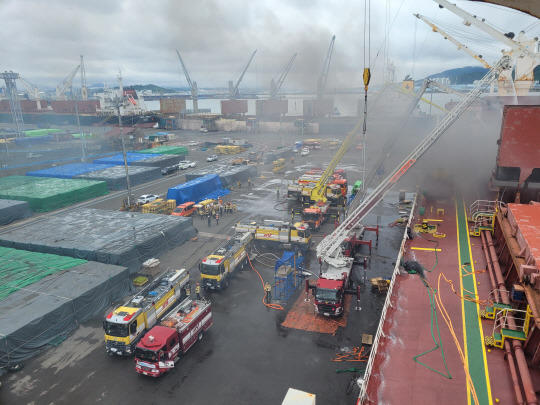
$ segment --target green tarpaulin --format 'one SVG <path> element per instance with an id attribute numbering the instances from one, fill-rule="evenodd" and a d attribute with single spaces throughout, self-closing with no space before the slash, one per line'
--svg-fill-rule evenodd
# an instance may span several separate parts
<path id="1" fill-rule="evenodd" d="M 156 154 L 182 154 L 186 155 L 189 153 L 187 148 L 182 146 L 161 146 L 153 148 L 142 150 L 137 151 L 137 153 Z"/>

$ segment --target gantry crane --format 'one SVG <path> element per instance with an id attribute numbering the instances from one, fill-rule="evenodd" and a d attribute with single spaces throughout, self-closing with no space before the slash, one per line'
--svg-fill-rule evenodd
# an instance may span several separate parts
<path id="1" fill-rule="evenodd" d="M 88 92 L 86 80 L 84 64 L 83 55 L 80 55 L 80 59 L 81 63 L 80 62 L 81 76 L 81 99 L 83 100 L 87 100 L 88 98 Z"/>
<path id="2" fill-rule="evenodd" d="M 317 97 L 322 98 L 324 93 L 327 81 L 330 64 L 331 60 L 336 36 L 334 35 L 331 40 L 324 65 L 320 76 L 319 77 L 317 85 Z"/>
<path id="3" fill-rule="evenodd" d="M 63 82 L 56 87 L 56 91 L 57 99 L 59 100 L 63 100 L 67 99 L 66 94 L 66 89 L 71 88 L 72 90 L 72 85 L 73 79 L 77 72 L 80 67 L 80 65 L 78 65 L 66 78 Z"/>
<path id="4" fill-rule="evenodd" d="M 13 123 L 16 129 L 18 138 L 24 136 L 24 126 L 23 117 L 15 81 L 19 78 L 19 74 L 11 71 L 5 71 L 4 73 L 0 73 L 0 78 L 4 79 L 6 86 L 6 90 L 9 101 Z"/>
<path id="5" fill-rule="evenodd" d="M 229 81 L 229 98 L 233 99 L 237 98 L 239 94 L 238 87 L 243 78 L 244 75 L 257 51 L 258 50 L 255 50 L 252 55 L 240 76 L 236 84 L 237 85 L 233 85 L 233 81 Z"/>
<path id="6" fill-rule="evenodd" d="M 282 70 L 282 72 L 276 83 L 273 78 L 271 81 L 270 88 L 270 98 L 273 99 L 277 98 L 277 95 L 290 69 L 297 55 L 296 52 L 291 58 L 289 61 Z"/>
<path id="7" fill-rule="evenodd" d="M 28 92 L 30 97 L 36 100 L 40 100 L 39 90 L 37 86 L 36 85 L 29 82 L 20 76 L 18 78 L 20 82 L 24 85 Z"/>
<path id="8" fill-rule="evenodd" d="M 365 198 L 332 233 L 323 239 L 316 248 L 316 254 L 322 260 L 335 267 L 343 267 L 348 265 L 350 259 L 343 256 L 341 249 L 341 245 L 348 235 L 351 229 L 357 226 L 365 216 L 384 196 L 392 187 L 414 164 L 459 117 L 496 77 L 502 71 L 507 68 L 511 59 L 505 55 L 490 70 L 449 114 L 444 117 L 436 128 L 402 161 L 400 165 Z"/>
<path id="9" fill-rule="evenodd" d="M 190 88 L 193 102 L 193 110 L 194 114 L 198 114 L 198 93 L 197 82 L 192 82 L 186 67 L 184 63 L 178 50 L 176 50 L 176 52 L 180 61 L 182 67 L 186 78 L 186 80 Z"/>

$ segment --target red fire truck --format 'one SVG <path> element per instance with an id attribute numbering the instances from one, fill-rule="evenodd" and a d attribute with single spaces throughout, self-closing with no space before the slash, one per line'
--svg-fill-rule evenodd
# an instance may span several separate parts
<path id="1" fill-rule="evenodd" d="M 154 377 L 158 377 L 171 370 L 182 355 L 197 341 L 202 339 L 203 335 L 212 324 L 211 302 L 203 300 L 194 300 L 186 299 L 174 309 L 170 313 L 158 326 L 154 326 L 138 343 L 135 350 L 135 370 L 140 374 Z"/>

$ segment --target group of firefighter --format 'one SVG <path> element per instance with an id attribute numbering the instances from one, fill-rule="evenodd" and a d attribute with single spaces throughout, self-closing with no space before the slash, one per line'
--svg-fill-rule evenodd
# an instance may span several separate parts
<path id="1" fill-rule="evenodd" d="M 211 219 L 216 219 L 217 223 L 219 223 L 219 217 L 223 215 L 223 213 L 232 213 L 236 211 L 236 204 L 229 202 L 225 202 L 224 204 L 220 196 L 217 202 L 209 204 L 205 207 L 201 207 L 198 212 L 201 219 L 207 217 L 210 227 Z"/>

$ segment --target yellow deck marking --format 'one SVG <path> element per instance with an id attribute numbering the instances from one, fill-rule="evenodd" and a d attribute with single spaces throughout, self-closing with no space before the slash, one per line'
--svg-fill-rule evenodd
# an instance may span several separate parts
<path id="1" fill-rule="evenodd" d="M 420 250 L 431 251 L 435 251 L 439 252 L 442 250 L 438 248 L 437 249 L 433 248 L 427 248 L 415 247 L 411 247 L 412 250 Z"/>

